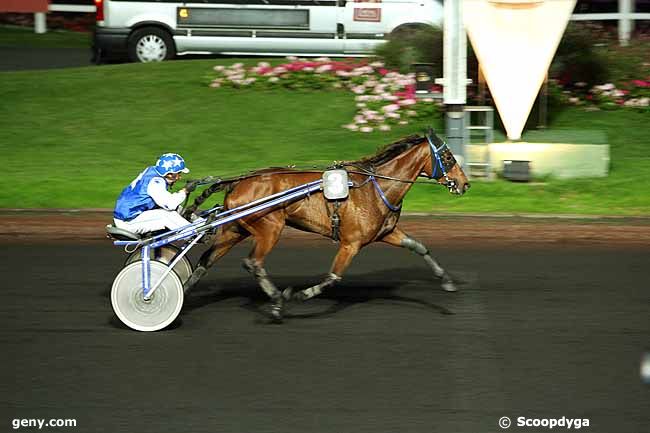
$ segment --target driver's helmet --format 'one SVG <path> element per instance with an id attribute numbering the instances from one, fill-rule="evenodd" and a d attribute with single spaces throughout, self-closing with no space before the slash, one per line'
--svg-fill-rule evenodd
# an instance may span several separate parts
<path id="1" fill-rule="evenodd" d="M 162 176 L 171 173 L 189 173 L 189 169 L 186 168 L 184 159 L 179 155 L 175 153 L 167 153 L 160 156 L 156 163 L 155 168 L 158 174 Z"/>

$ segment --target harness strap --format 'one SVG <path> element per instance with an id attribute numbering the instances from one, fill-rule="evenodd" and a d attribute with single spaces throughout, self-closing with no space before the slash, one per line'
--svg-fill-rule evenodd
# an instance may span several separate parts
<path id="1" fill-rule="evenodd" d="M 340 222 L 341 220 L 339 215 L 340 201 L 335 199 L 333 206 L 333 211 L 331 217 L 330 215 L 332 234 L 331 232 L 332 239 L 337 243 L 340 239 Z"/>
<path id="2" fill-rule="evenodd" d="M 388 200 L 374 176 L 370 176 L 370 178 L 376 189 L 380 197 L 384 203 L 391 211 L 396 212 L 400 211 L 402 206 L 402 204 L 401 203 L 396 206 L 392 205 Z"/>

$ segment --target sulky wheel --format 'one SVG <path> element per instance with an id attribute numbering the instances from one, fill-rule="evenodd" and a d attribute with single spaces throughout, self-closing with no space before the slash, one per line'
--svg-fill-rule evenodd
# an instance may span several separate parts
<path id="1" fill-rule="evenodd" d="M 156 331 L 164 328 L 173 322 L 180 312 L 183 304 L 183 286 L 179 278 L 174 271 L 169 272 L 160 285 L 152 295 L 150 300 L 145 301 L 143 297 L 142 280 L 143 269 L 141 260 L 127 265 L 115 278 L 111 291 L 111 301 L 114 312 L 125 325 L 135 330 L 142 331 Z M 160 262 L 151 261 L 150 266 L 152 287 L 160 278 L 168 267 Z"/>
<path id="2" fill-rule="evenodd" d="M 153 250 L 151 260 L 157 261 L 167 265 L 171 262 L 180 250 L 176 247 L 172 245 L 167 245 Z M 192 265 L 185 255 L 176 265 L 173 269 L 180 279 L 182 283 L 186 282 L 192 274 L 193 270 Z M 125 266 L 141 260 L 141 249 L 139 249 L 129 255 L 125 263 Z"/>

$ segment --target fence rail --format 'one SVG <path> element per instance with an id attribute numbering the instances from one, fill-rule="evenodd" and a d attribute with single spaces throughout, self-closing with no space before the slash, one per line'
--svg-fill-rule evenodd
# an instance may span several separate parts
<path id="1" fill-rule="evenodd" d="M 96 7 L 93 5 L 84 5 L 62 4 L 50 4 L 47 10 L 54 12 L 72 12 L 89 13 L 93 13 L 96 11 Z"/>

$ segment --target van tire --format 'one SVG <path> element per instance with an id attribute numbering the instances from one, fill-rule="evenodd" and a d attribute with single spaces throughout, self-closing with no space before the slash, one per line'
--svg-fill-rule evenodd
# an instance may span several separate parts
<path id="1" fill-rule="evenodd" d="M 176 51 L 173 39 L 167 31 L 156 27 L 144 27 L 136 30 L 132 33 L 128 40 L 128 49 L 129 57 L 132 62 L 158 62 L 171 59 L 175 57 Z"/>

